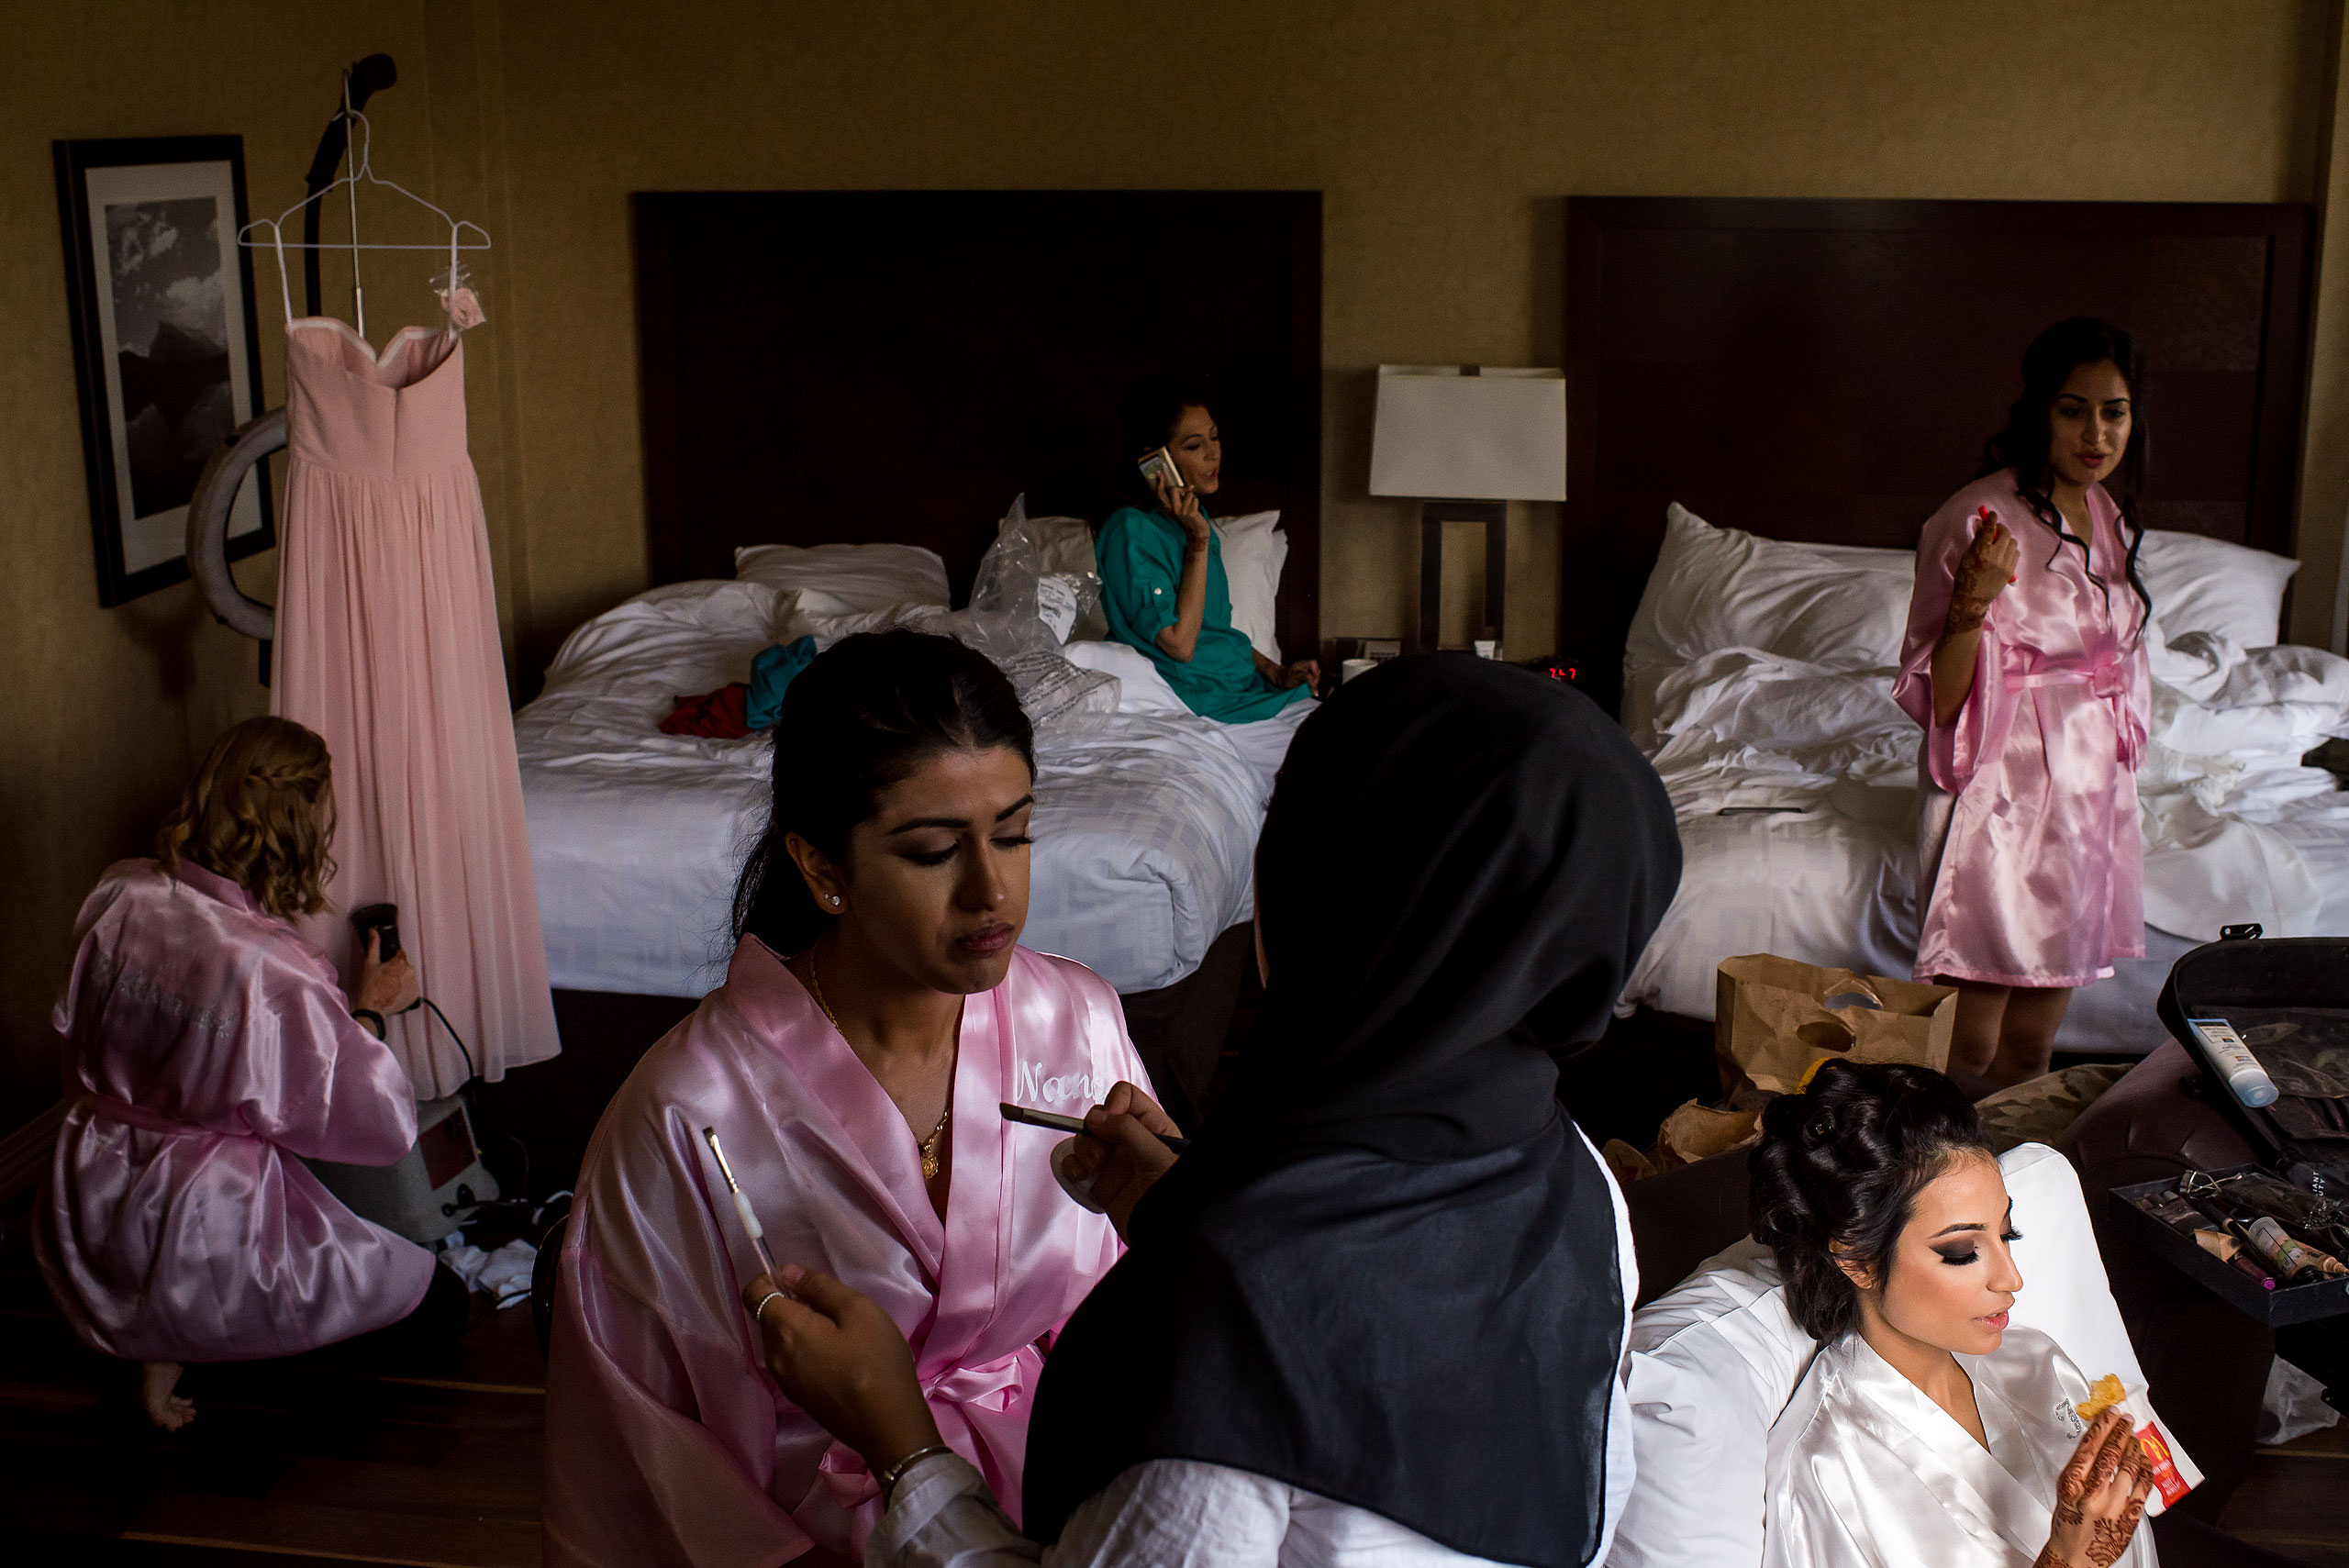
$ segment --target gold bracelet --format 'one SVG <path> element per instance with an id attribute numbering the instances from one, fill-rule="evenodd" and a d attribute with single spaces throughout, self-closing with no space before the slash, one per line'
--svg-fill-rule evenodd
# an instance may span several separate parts
<path id="1" fill-rule="evenodd" d="M 951 1449 L 941 1443 L 920 1448 L 892 1463 L 877 1478 L 881 1496 L 885 1508 L 897 1483 L 911 1467 L 926 1458 L 952 1452 Z"/>

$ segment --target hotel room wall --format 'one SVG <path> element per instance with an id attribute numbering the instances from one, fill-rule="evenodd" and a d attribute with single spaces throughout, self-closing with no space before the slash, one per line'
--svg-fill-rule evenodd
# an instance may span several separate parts
<path id="1" fill-rule="evenodd" d="M 1404 633 L 1415 613 L 1418 546 L 1413 507 L 1364 494 L 1370 373 L 1379 360 L 1555 362 L 1564 193 L 2271 201 L 2311 195 L 2332 7 L 2287 0 L 2230 4 L 1352 4 L 1129 6 L 884 3 L 652 7 L 505 4 L 507 167 L 518 233 L 511 264 L 524 528 L 533 566 L 522 649 L 541 655 L 566 628 L 644 580 L 626 193 L 638 188 L 1252 186 L 1325 191 L 1325 403 L 1324 633 Z M 1556 508 L 1520 505 L 1511 528 L 1510 646 L 1528 654 L 1553 645 Z M 1453 571 L 1450 624 L 1464 636 L 1472 571 Z"/>
<path id="2" fill-rule="evenodd" d="M 104 863 L 141 848 L 188 766 L 224 724 L 263 708 L 249 644 L 212 624 L 185 586 L 107 612 L 95 603 L 47 142 L 59 138 L 240 131 L 257 213 L 293 202 L 341 64 L 373 50 L 395 54 L 404 78 L 375 107 L 380 167 L 492 229 L 497 250 L 477 261 L 491 323 L 468 338 L 470 409 L 517 685 L 524 688 L 569 628 L 646 583 L 628 193 L 647 188 L 1260 187 L 1325 191 L 1325 634 L 1405 634 L 1416 611 L 1416 509 L 1364 494 L 1373 366 L 1382 361 L 1557 361 L 1564 194 L 2280 200 L 2349 181 L 2349 160 L 2330 158 L 2334 0 L 2103 0 L 2091 4 L 1666 0 L 1631 4 L 1369 0 L 1166 6 L 933 0 L 644 6 L 608 0 L 348 0 L 318 6 L 123 0 L 103 6 L 18 9 L 0 106 L 0 195 L 20 241 L 0 269 L 0 314 L 16 350 L 5 388 L 15 460 L 1 517 L 11 543 L 0 629 L 13 690 L 0 704 L 6 913 L 0 915 L 0 1129 L 48 1096 L 55 1062 L 46 1021 L 74 906 Z M 1553 646 L 1557 508 L 1518 506 L 1511 525 L 1510 651 Z M 2349 490 L 2349 464 L 2311 461 L 2299 635 L 2310 637 Z M 421 262 L 368 260 L 373 334 L 427 317 Z M 2349 383 L 2349 263 L 2327 272 L 2317 384 Z M 269 395 L 282 394 L 273 265 L 257 270 Z M 2310 453 L 2338 450 L 2349 404 L 2318 397 Z M 1475 558 L 1460 543 L 1447 621 L 1464 637 Z M 273 556 L 240 569 L 250 590 L 270 595 Z M 343 272 L 329 261 L 328 307 L 348 314 Z"/>

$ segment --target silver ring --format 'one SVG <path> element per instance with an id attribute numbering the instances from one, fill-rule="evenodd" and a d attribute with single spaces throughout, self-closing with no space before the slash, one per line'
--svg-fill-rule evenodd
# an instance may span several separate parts
<path id="1" fill-rule="evenodd" d="M 788 1299 L 787 1293 L 778 1289 L 774 1289 L 762 1297 L 753 1308 L 753 1320 L 763 1322 L 763 1308 L 771 1301 L 776 1299 Z"/>

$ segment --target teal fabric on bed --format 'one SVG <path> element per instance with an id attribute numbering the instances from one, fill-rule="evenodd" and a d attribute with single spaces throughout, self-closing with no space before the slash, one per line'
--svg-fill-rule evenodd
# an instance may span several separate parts
<path id="1" fill-rule="evenodd" d="M 745 704 L 747 726 L 752 732 L 772 728 L 779 719 L 787 686 L 814 660 L 817 651 L 814 637 L 804 636 L 789 643 L 773 645 L 762 651 L 753 661 Z"/>

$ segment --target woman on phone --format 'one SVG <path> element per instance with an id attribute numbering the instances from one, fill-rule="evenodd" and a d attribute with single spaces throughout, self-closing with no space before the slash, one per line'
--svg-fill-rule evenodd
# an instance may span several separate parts
<path id="1" fill-rule="evenodd" d="M 1951 1080 L 1922 1068 L 1829 1062 L 1805 1093 L 1779 1097 L 1765 1111 L 1762 1140 L 1750 1157 L 1753 1234 L 1772 1248 L 1785 1280 L 1787 1310 L 1822 1347 L 1769 1437 L 1764 1568 L 2150 1568 L 2155 1554 L 2138 1527 L 2154 1476 L 2139 1443 L 2118 1409 L 2085 1425 L 2075 1409 L 2090 1396 L 2089 1378 L 2043 1333 L 2009 1326 L 2008 1312 L 2024 1284 L 2009 1251 L 2019 1222 L 1973 1106 Z"/>
<path id="2" fill-rule="evenodd" d="M 863 1461 L 777 1393 L 760 1369 L 759 1334 L 738 1293 L 763 1267 L 703 1129 L 713 1129 L 775 1256 L 852 1281 L 911 1342 L 926 1409 L 949 1444 L 1009 1496 L 1018 1496 L 1031 1393 L 1048 1340 L 1122 1250 L 1109 1221 L 1068 1204 L 1050 1171 L 1051 1137 L 1003 1122 L 998 1104 L 1080 1112 L 1119 1081 L 1146 1082 L 1111 987 L 1080 965 L 1017 946 L 1028 906 L 1032 732 L 1009 684 L 985 658 L 952 639 L 902 630 L 843 639 L 792 683 L 777 728 L 772 818 L 741 873 L 727 982 L 649 1052 L 606 1112 L 589 1150 L 562 1253 L 550 1366 L 544 1555 L 550 1564 L 836 1563 L 859 1558 L 880 1504 Z"/>
<path id="3" fill-rule="evenodd" d="M 1234 625 L 1220 542 L 1204 503 L 1219 490 L 1222 449 L 1219 430 L 1197 389 L 1174 378 L 1155 378 L 1135 387 L 1120 413 L 1129 450 L 1140 462 L 1131 472 L 1140 504 L 1120 507 L 1105 521 L 1096 540 L 1105 613 L 1111 637 L 1145 653 L 1194 713 L 1235 727 L 1234 738 L 1268 782 L 1319 681 L 1319 664 L 1309 658 L 1281 666 L 1262 655 Z"/>
<path id="4" fill-rule="evenodd" d="M 877 1568 L 1215 1564 L 1219 1568 L 1464 1568 L 1490 1562 L 1565 1568 L 1603 1562 L 1634 1474 L 1621 1350 L 1638 1278 L 1620 1192 L 1556 1101 L 1553 1047 L 1594 1039 L 1676 886 L 1680 851 L 1663 786 L 1618 727 L 1581 695 L 1506 664 L 1415 658 L 1393 662 L 1343 687 L 1304 727 L 1280 779 L 1257 856 L 1264 1016 L 1218 1112 L 1177 1160 L 1152 1135 L 1165 1125 L 1147 1098 L 1119 1085 L 1062 1157 L 1074 1184 L 1121 1224 L 1133 1248 L 1071 1319 L 1048 1364 L 1030 1434 L 1023 1531 L 1005 1516 L 1012 1500 L 940 1447 L 890 1320 L 839 1282 L 785 1269 L 796 1301 L 751 1286 L 771 1369 L 895 1485 L 867 1561 Z"/>
<path id="5" fill-rule="evenodd" d="M 2144 746 L 2151 689 L 2143 634 L 2152 606 L 2135 564 L 2143 529 L 2132 512 L 2144 484 L 2149 435 L 2143 410 L 2144 355 L 2130 333 L 2083 317 L 2049 328 L 2024 352 L 2022 394 L 1986 450 L 1985 475 L 1953 497 L 1924 527 L 1896 699 L 1926 730 L 1920 755 L 1920 877 L 1926 897 L 1915 975 L 1959 988 L 1952 1071 L 2007 1084 L 2045 1073 L 2072 989 L 2112 973 L 2111 959 L 2143 955 L 2143 851 L 2134 773 Z"/>

